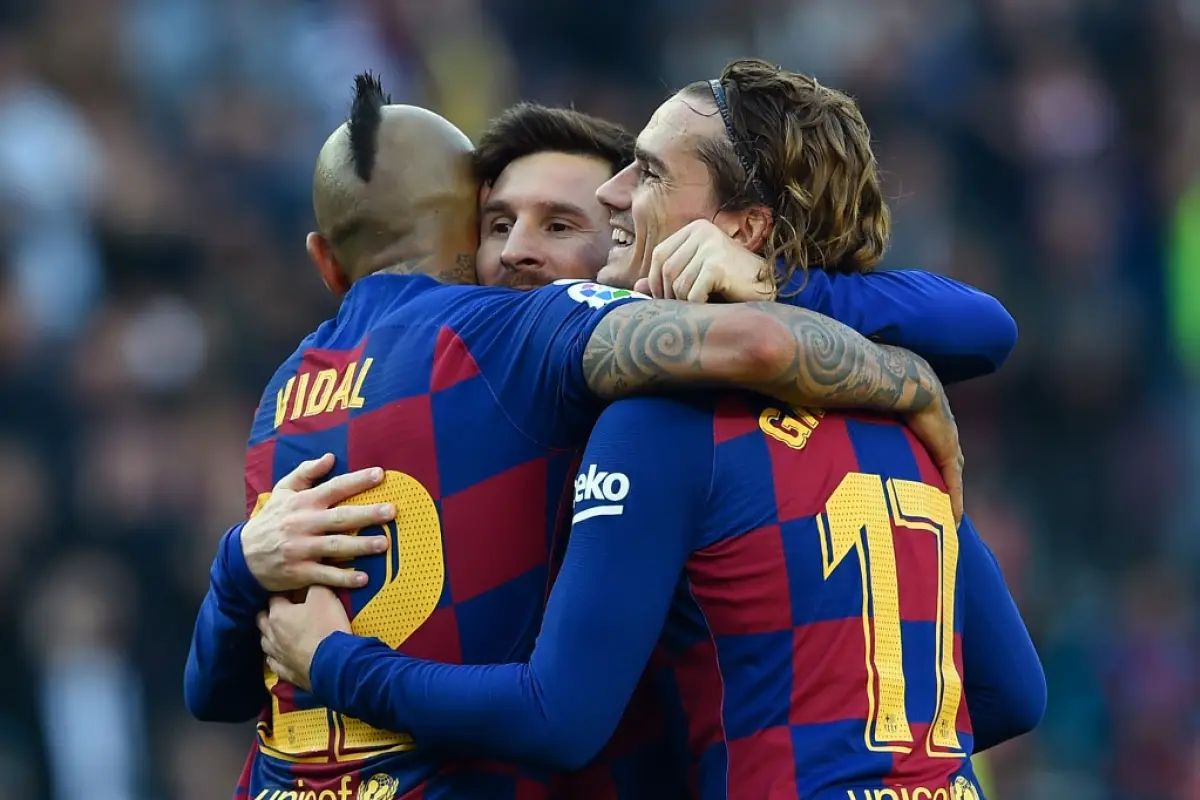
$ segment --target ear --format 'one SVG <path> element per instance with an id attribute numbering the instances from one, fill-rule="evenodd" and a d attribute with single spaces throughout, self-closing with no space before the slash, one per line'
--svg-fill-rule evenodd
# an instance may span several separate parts
<path id="1" fill-rule="evenodd" d="M 310 258 L 316 267 L 325 285 L 335 295 L 342 298 L 349 290 L 351 282 L 342 267 L 337 261 L 333 254 L 331 246 L 327 239 L 318 232 L 310 232 L 306 238 L 306 249 Z"/>
<path id="2" fill-rule="evenodd" d="M 759 253 L 766 245 L 773 228 L 773 214 L 766 206 L 758 205 L 738 211 L 722 211 L 714 219 L 714 224 L 729 236 L 751 252 Z"/>

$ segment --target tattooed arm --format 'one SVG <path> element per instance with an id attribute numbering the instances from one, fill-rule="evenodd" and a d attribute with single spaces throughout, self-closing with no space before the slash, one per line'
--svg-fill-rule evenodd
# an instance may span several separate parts
<path id="1" fill-rule="evenodd" d="M 731 386 L 766 394 L 792 405 L 862 408 L 907 415 L 906 422 L 928 449 L 947 482 L 957 516 L 962 514 L 961 457 L 957 430 L 940 382 L 925 360 L 905 350 L 874 344 L 840 323 L 811 311 L 765 302 L 730 305 L 701 305 L 670 301 L 632 302 L 610 311 L 593 331 L 583 355 L 583 368 L 589 388 L 600 397 L 610 399 L 674 387 Z"/>

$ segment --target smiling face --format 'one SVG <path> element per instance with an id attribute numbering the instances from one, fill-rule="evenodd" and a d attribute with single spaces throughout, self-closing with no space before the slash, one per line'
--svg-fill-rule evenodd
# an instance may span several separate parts
<path id="1" fill-rule="evenodd" d="M 597 198 L 609 209 L 614 241 L 598 277 L 599 282 L 630 288 L 637 279 L 648 273 L 654 247 L 688 223 L 698 219 L 716 220 L 720 211 L 709 167 L 699 156 L 702 143 L 726 135 L 715 105 L 695 98 L 676 95 L 660 106 L 638 138 L 634 162 L 609 180 L 597 192 Z"/>
<path id="2" fill-rule="evenodd" d="M 563 278 L 593 279 L 606 260 L 611 237 L 607 211 L 596 198 L 596 188 L 611 176 L 610 164 L 598 158 L 554 152 L 542 152 L 520 158 L 508 164 L 490 189 L 483 192 L 480 245 L 477 256 L 477 268 L 480 284 L 523 289 L 535 288 Z"/>

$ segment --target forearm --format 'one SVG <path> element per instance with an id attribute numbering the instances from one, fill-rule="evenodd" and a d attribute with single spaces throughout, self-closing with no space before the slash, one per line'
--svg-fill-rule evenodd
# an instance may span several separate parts
<path id="1" fill-rule="evenodd" d="M 767 353 L 773 371 L 755 381 L 755 385 L 746 387 L 798 405 L 865 408 L 888 412 L 910 412 L 922 410 L 935 400 L 937 379 L 927 362 L 910 352 L 893 346 L 875 344 L 842 323 L 809 310 L 772 303 L 748 304 L 771 317 L 777 329 L 772 331 Z"/>
<path id="2" fill-rule="evenodd" d="M 786 286 L 777 301 L 827 314 L 872 340 L 909 349 L 927 360 L 945 384 L 993 373 L 1005 362 L 1016 343 L 1017 331 L 1014 319 L 997 299 L 973 287 L 939 275 L 916 270 L 877 272 L 862 274 L 832 274 L 816 268 L 808 271 L 802 290 L 797 292 Z"/>
<path id="3" fill-rule="evenodd" d="M 747 389 L 767 394 L 794 405 L 865 408 L 888 412 L 909 412 L 922 410 L 936 399 L 937 379 L 927 362 L 908 352 L 872 343 L 848 327 L 812 311 L 769 302 L 722 306 L 698 305 L 668 301 L 630 303 L 608 314 L 594 331 L 582 358 L 588 387 L 607 400 L 653 390 L 723 386 Z"/>
<path id="4" fill-rule="evenodd" d="M 1046 707 L 1046 681 L 1039 657 L 994 556 L 979 537 L 968 517 L 960 525 L 960 567 L 964 589 L 962 600 L 964 689 L 975 738 L 975 751 L 980 752 L 1031 730 L 1040 722 Z"/>
<path id="5" fill-rule="evenodd" d="M 223 538 L 211 571 L 211 583 L 198 614 L 185 671 L 184 691 L 186 705 L 193 716 L 203 721 L 244 722 L 260 714 L 267 697 L 263 676 L 263 663 L 255 617 L 257 611 L 266 606 L 266 594 L 256 583 L 240 559 L 240 527 L 233 529 Z"/>
<path id="6" fill-rule="evenodd" d="M 330 708 L 384 730 L 405 731 L 420 744 L 454 747 L 492 758 L 529 760 L 558 769 L 575 769 L 587 761 L 600 746 L 586 741 L 597 737 L 582 734 L 577 722 L 590 715 L 571 712 L 554 713 L 561 703 L 544 702 L 544 692 L 528 664 L 456 666 L 409 658 L 393 651 L 380 641 L 336 633 L 322 642 L 314 658 L 311 673 L 314 696 Z M 555 699 L 567 699 L 570 695 L 563 693 Z M 587 697 L 574 697 L 585 704 Z"/>

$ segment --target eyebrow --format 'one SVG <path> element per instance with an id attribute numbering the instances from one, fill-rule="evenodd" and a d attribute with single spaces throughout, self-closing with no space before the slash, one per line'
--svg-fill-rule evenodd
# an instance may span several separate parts
<path id="1" fill-rule="evenodd" d="M 568 216 L 587 219 L 588 215 L 586 210 L 579 206 L 563 201 L 536 201 L 532 204 L 544 213 L 551 216 Z M 482 215 L 500 215 L 517 216 L 511 203 L 502 199 L 489 199 L 482 208 Z"/>
<path id="2" fill-rule="evenodd" d="M 635 160 L 642 162 L 660 174 L 666 174 L 668 171 L 664 161 L 654 154 L 637 145 L 634 152 Z"/>

